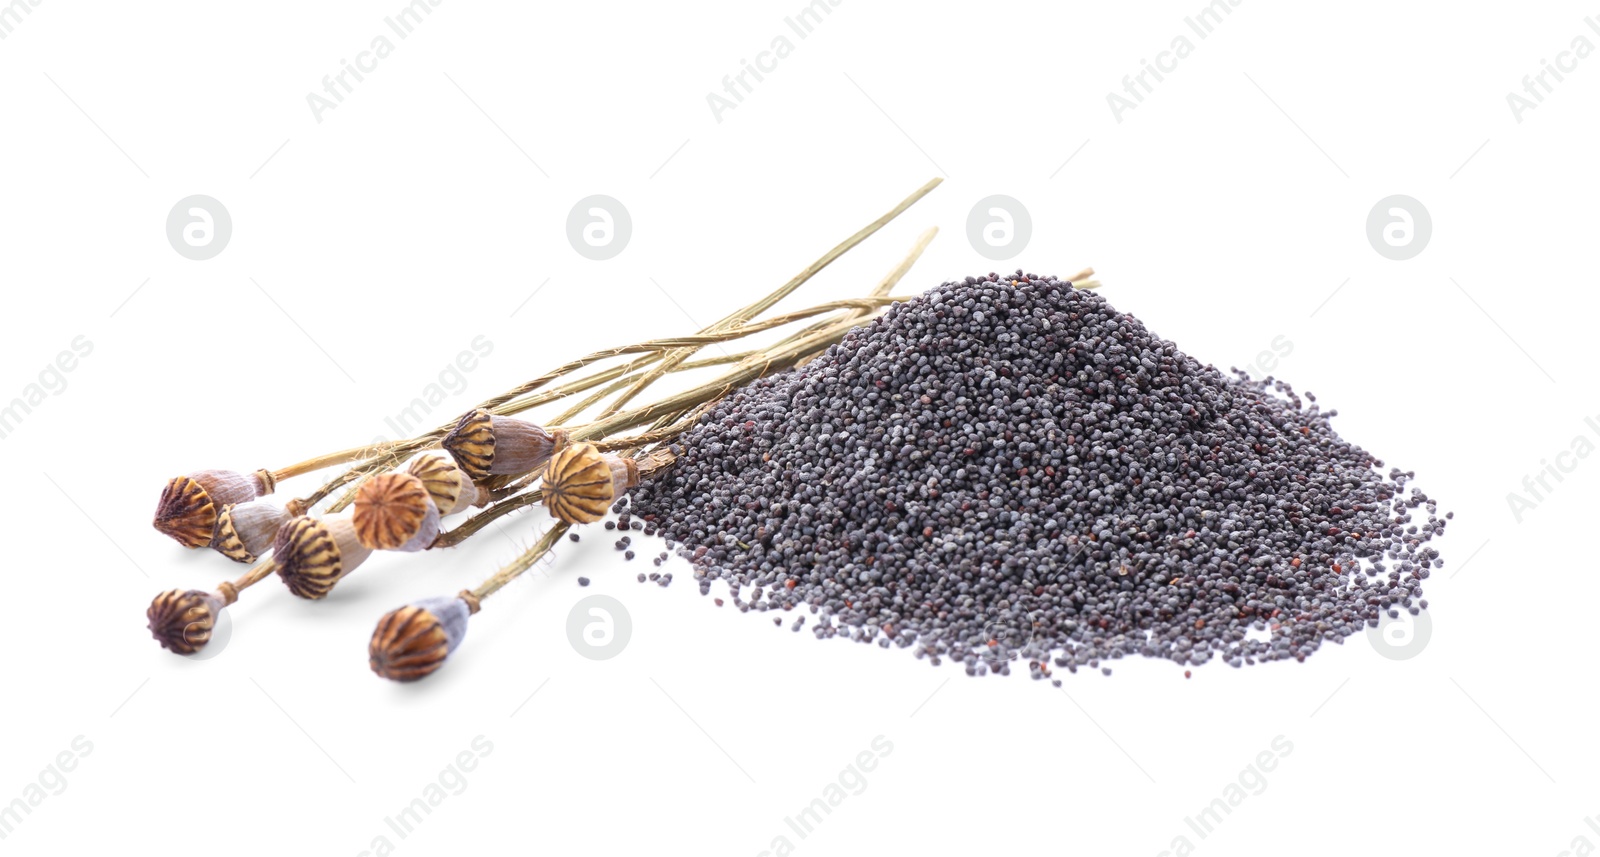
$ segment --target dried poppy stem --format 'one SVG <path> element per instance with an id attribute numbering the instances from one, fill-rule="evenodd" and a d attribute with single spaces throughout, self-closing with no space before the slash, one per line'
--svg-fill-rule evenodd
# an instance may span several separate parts
<path id="1" fill-rule="evenodd" d="M 315 457 L 271 472 L 276 480 L 281 481 L 323 469 L 332 466 L 370 458 L 386 453 L 389 449 L 401 445 L 403 441 L 378 443 L 344 450 Z"/>
<path id="2" fill-rule="evenodd" d="M 836 320 L 820 329 L 837 328 L 847 321 L 852 324 L 887 302 L 884 298 L 898 283 L 939 232 L 938 226 L 923 233 L 906 258 L 879 283 L 871 298 L 836 302 L 763 322 L 762 330 L 837 309 L 854 309 L 842 320 Z M 688 430 L 716 400 L 710 400 L 692 409 L 686 418 L 647 433 L 599 441 L 593 445 L 597 451 L 618 451 L 622 449 L 636 449 L 673 438 Z M 546 491 L 535 491 L 494 506 L 441 536 L 432 547 L 448 547 L 459 544 L 491 521 L 546 498 Z M 670 452 L 663 452 L 645 472 L 671 463 Z M 746 359 L 760 355 L 764 352 L 750 352 Z M 729 360 L 713 360 L 706 364 L 725 363 Z"/>
<path id="3" fill-rule="evenodd" d="M 879 284 L 869 297 L 836 301 L 742 327 L 735 331 L 653 340 L 646 344 L 654 346 L 677 345 L 699 346 L 769 329 L 839 309 L 854 310 L 840 318 L 820 323 L 782 341 L 770 351 L 757 350 L 747 353 L 741 362 L 741 370 L 698 389 L 703 395 L 698 401 L 678 402 L 687 405 L 679 411 L 708 407 L 738 385 L 752 379 L 748 367 L 760 364 L 762 374 L 799 361 L 793 358 L 794 349 L 823 351 L 874 309 L 905 298 L 890 298 L 886 296 L 921 255 L 937 233 L 937 227 L 924 232 L 908 254 Z M 606 444 L 603 450 L 634 448 L 668 439 L 693 424 L 692 418 L 676 429 L 659 429 L 637 437 Z M 519 503 L 456 535 L 444 534 L 433 546 L 451 546 L 474 534 L 486 523 L 527 504 Z M 346 507 L 356 494 L 353 490 L 329 510 L 336 513 Z M 637 425 L 657 416 L 665 422 L 668 416 L 658 413 L 628 424 Z M 732 361 L 715 358 L 701 365 L 719 365 Z M 770 295 L 756 304 L 776 302 Z M 591 397 L 578 410 L 593 403 Z M 584 437 L 597 437 L 586 429 Z"/>
<path id="4" fill-rule="evenodd" d="M 508 405 L 503 403 L 488 410 L 497 415 L 505 416 L 514 414 L 585 391 L 609 382 L 623 384 L 630 378 L 636 376 L 639 370 L 659 360 L 660 353 L 651 353 L 628 362 L 616 365 L 561 385 L 542 390 L 536 393 L 516 400 Z"/>
<path id="5" fill-rule="evenodd" d="M 676 342 L 685 345 L 676 354 L 686 358 L 705 346 L 748 336 L 842 309 L 850 309 L 863 315 L 887 305 L 908 300 L 910 296 L 872 296 L 832 301 L 806 309 L 748 324 L 715 334 L 704 334 L 678 338 Z M 599 419 L 616 413 L 620 404 L 632 399 L 634 394 L 670 372 L 745 359 L 763 350 L 757 349 L 717 361 L 692 365 L 681 361 L 675 363 L 663 362 L 651 370 L 626 375 L 574 405 L 551 421 L 558 425 L 567 422 L 618 390 L 628 387 L 628 392 L 610 405 L 600 414 Z"/>
<path id="6" fill-rule="evenodd" d="M 480 602 L 498 591 L 528 569 L 532 567 L 550 551 L 572 525 L 558 520 L 532 547 L 488 579 L 468 592 Z"/>
<path id="7" fill-rule="evenodd" d="M 707 332 L 717 332 L 736 325 L 763 312 L 786 297 L 846 252 L 861 243 L 908 209 L 942 183 L 942 178 L 934 178 L 902 201 L 889 211 L 827 252 L 778 289 L 753 303 L 738 310 L 707 328 Z"/>
<path id="8" fill-rule="evenodd" d="M 620 378 L 655 363 L 659 365 L 631 381 L 621 399 L 611 405 L 604 417 L 612 415 L 656 379 L 684 364 L 698 346 L 747 335 L 763 328 L 742 324 L 774 305 L 851 248 L 865 240 L 938 186 L 942 180 L 937 178 L 924 185 L 890 211 L 839 244 L 777 290 L 725 318 L 703 332 L 708 336 L 660 340 L 594 352 L 483 402 L 481 408 L 506 416 L 560 397 L 552 395 L 532 397 L 527 395 L 569 374 L 606 359 L 631 353 L 645 355 L 623 366 L 606 368 L 561 390 L 564 396 Z M 453 427 L 447 424 L 411 439 L 357 447 L 320 456 L 274 471 L 262 471 L 264 487 L 256 496 L 271 492 L 274 482 L 342 463 L 361 462 L 318 488 L 308 497 L 294 502 L 302 510 L 318 504 L 344 485 L 393 466 L 405 457 L 432 445 Z M 158 515 L 158 528 L 193 547 L 204 546 L 209 540 L 205 524 L 214 524 L 214 514 L 200 507 L 186 521 L 164 522 Z M 337 505 L 341 509 L 349 505 L 353 497 L 347 494 Z M 698 365 L 718 365 L 719 361 Z"/>
<path id="9" fill-rule="evenodd" d="M 712 329 L 721 330 L 741 323 L 760 314 L 773 306 L 845 252 L 880 229 L 943 182 L 941 178 L 934 178 L 889 212 L 834 248 L 782 287 L 759 300 L 729 315 L 712 325 Z"/>
<path id="10" fill-rule="evenodd" d="M 493 521 L 521 508 L 538 503 L 543 499 L 543 491 L 535 490 L 496 503 L 483 511 L 470 517 L 449 531 L 441 533 L 429 549 L 451 547 L 460 544 Z"/>
<path id="11" fill-rule="evenodd" d="M 743 326 L 745 322 L 759 315 L 780 301 L 849 250 L 872 235 L 940 184 L 943 179 L 935 178 L 887 213 L 826 253 L 772 294 L 731 314 L 713 325 L 711 329 L 718 332 Z M 685 349 L 670 354 L 600 414 L 600 418 L 613 415 L 654 381 L 688 359 L 698 349 Z"/>
<path id="12" fill-rule="evenodd" d="M 673 412 L 688 409 L 725 396 L 734 389 L 771 372 L 789 368 L 812 349 L 821 350 L 843 338 L 853 324 L 840 324 L 787 347 L 757 354 L 739 365 L 735 370 L 700 386 L 652 404 L 567 430 L 571 439 L 577 441 L 606 437 L 621 430 L 646 423 Z"/>
<path id="13" fill-rule="evenodd" d="M 233 601 L 237 599 L 237 593 L 272 575 L 276 570 L 276 562 L 269 558 L 260 562 L 245 574 L 225 586 L 231 586 L 234 591 Z"/>
<path id="14" fill-rule="evenodd" d="M 351 482 L 391 468 L 408 455 L 432 446 L 458 426 L 458 421 L 415 438 L 387 444 L 380 455 L 364 461 L 324 484 L 299 502 L 307 508 L 314 506 Z M 779 325 L 764 324 L 716 334 L 701 334 L 659 339 L 611 350 L 605 354 L 645 352 L 659 353 L 664 348 L 699 346 L 741 338 Z M 605 382 L 587 378 L 560 390 L 560 396 L 554 389 L 531 398 L 510 403 L 500 401 L 501 397 L 487 401 L 479 408 L 495 416 L 504 416 L 520 412 L 534 406 Z M 791 315 L 784 323 L 846 306 L 866 306 L 861 299 L 834 302 L 814 311 L 802 311 Z M 347 494 L 327 511 L 336 512 L 348 506 L 354 494 Z M 604 370 L 605 378 L 615 379 L 631 364 Z M 570 366 L 581 363 L 575 360 Z"/>
<path id="15" fill-rule="evenodd" d="M 421 450 L 431 445 L 435 438 L 415 438 L 395 445 L 384 456 L 362 460 L 356 467 L 350 468 L 298 501 L 306 509 L 312 508 L 352 481 L 392 468 L 407 455 Z M 338 511 L 354 499 L 353 492 L 346 496 L 339 506 L 328 511 Z"/>
<path id="16" fill-rule="evenodd" d="M 868 310 L 906 299 L 902 297 L 887 298 L 882 296 L 840 300 L 740 328 L 715 334 L 700 334 L 661 339 L 626 347 L 627 350 L 679 347 L 696 347 L 739 338 L 806 318 L 840 309 Z M 382 456 L 365 461 L 328 482 L 299 502 L 307 508 L 316 505 L 336 491 L 351 482 L 391 468 L 407 455 L 430 447 L 460 424 L 458 420 L 447 429 L 389 445 Z M 479 409 L 495 416 L 516 413 L 533 406 L 532 402 L 518 402 Z M 354 490 L 347 493 L 326 511 L 331 512 L 343 511 L 354 499 Z M 765 359 L 767 352 L 757 350 L 746 353 L 745 360 Z M 703 365 L 717 365 L 728 361 L 719 360 Z M 829 329 L 837 328 L 838 322 L 831 322 Z M 814 347 L 825 348 L 828 343 L 824 342 Z"/>
<path id="17" fill-rule="evenodd" d="M 905 257 L 887 274 L 867 297 L 834 302 L 761 322 L 762 327 L 744 325 L 739 329 L 747 333 L 778 326 L 835 309 L 850 308 L 854 310 L 841 318 L 825 320 L 803 329 L 771 346 L 768 350 L 792 344 L 820 331 L 833 327 L 843 321 L 861 322 L 873 315 L 873 311 L 891 303 L 908 300 L 910 296 L 889 298 L 889 294 L 920 258 L 940 231 L 936 225 L 923 232 Z M 683 363 L 679 368 L 685 370 L 742 362 L 766 352 L 759 349 L 745 352 Z M 614 384 L 606 390 L 613 390 L 618 384 Z M 608 448 L 601 442 L 601 449 Z"/>
<path id="18" fill-rule="evenodd" d="M 844 253 L 872 235 L 942 183 L 942 179 L 935 178 L 909 196 L 888 212 L 829 251 L 777 290 L 712 325 L 707 331 L 714 332 L 754 317 L 777 303 Z M 522 410 L 521 403 L 505 406 L 571 373 L 603 360 L 631 353 L 652 353 L 651 361 L 662 359 L 662 351 L 671 348 L 687 348 L 722 340 L 683 340 L 661 340 L 599 351 L 562 365 L 551 371 L 481 403 L 480 407 L 495 414 L 508 415 Z M 447 424 L 410 440 L 394 442 L 388 455 L 378 460 L 370 460 L 342 474 L 320 488 L 303 502 L 308 507 L 316 505 L 348 482 L 388 468 L 395 456 L 403 456 L 423 449 L 452 429 L 454 424 Z M 730 334 L 734 338 L 754 331 L 736 332 Z M 339 507 L 349 504 L 348 494 Z M 620 377 L 625 371 L 611 377 Z"/>
<path id="19" fill-rule="evenodd" d="M 870 294 L 870 297 L 885 297 L 892 291 L 920 258 L 922 254 L 937 236 L 940 229 L 935 226 L 924 231 L 917 239 L 908 255 L 882 279 Z M 847 318 L 858 321 L 864 319 L 868 313 L 863 309 L 850 314 Z"/>
<path id="20" fill-rule="evenodd" d="M 792 334 L 769 348 L 785 346 L 801 340 L 816 332 L 828 328 L 845 319 L 862 320 L 873 314 L 874 307 L 868 302 L 881 301 L 885 303 L 901 301 L 909 298 L 903 297 L 884 300 L 920 257 L 938 233 L 938 227 L 931 227 L 923 232 L 906 256 L 884 278 L 865 299 L 853 299 L 864 303 L 841 319 L 824 320 Z M 686 364 L 686 368 L 696 365 L 739 361 L 715 359 Z M 746 353 L 745 358 L 751 357 L 760 352 Z M 801 316 L 790 314 L 790 321 Z M 841 308 L 848 302 L 840 302 Z"/>
<path id="21" fill-rule="evenodd" d="M 699 368 L 736 362 L 743 364 L 761 362 L 771 365 L 771 355 L 785 353 L 786 347 L 800 344 L 820 352 L 873 311 L 889 304 L 909 300 L 910 296 L 888 297 L 886 293 L 894 287 L 919 257 L 939 231 L 934 227 L 922 234 L 906 258 L 880 282 L 870 297 L 836 301 L 739 328 L 739 333 L 748 334 L 839 309 L 853 309 L 842 317 L 820 322 L 767 348 L 680 365 L 681 369 Z M 616 449 L 658 442 L 672 436 L 674 432 L 652 432 L 636 441 L 602 442 L 602 449 Z M 595 401 L 593 397 L 556 419 L 560 424 L 580 412 Z M 713 396 L 693 406 L 703 408 L 714 403 L 721 396 Z M 718 386 L 714 382 L 698 389 L 711 390 Z M 586 432 L 585 437 L 595 436 Z"/>
<path id="22" fill-rule="evenodd" d="M 631 450 L 672 440 L 692 427 L 717 401 L 713 400 L 703 404 L 689 412 L 688 416 L 666 426 L 635 435 L 619 437 L 611 437 L 594 441 L 594 447 L 603 452 Z"/>
<path id="23" fill-rule="evenodd" d="M 504 486 L 490 492 L 490 502 L 497 502 L 513 495 L 530 486 L 541 478 L 545 469 L 541 467 L 530 472 Z"/>

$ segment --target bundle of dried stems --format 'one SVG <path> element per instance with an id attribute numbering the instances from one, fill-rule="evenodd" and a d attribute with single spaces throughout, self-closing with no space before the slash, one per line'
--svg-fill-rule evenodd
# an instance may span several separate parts
<path id="1" fill-rule="evenodd" d="M 340 450 L 281 468 L 252 473 L 201 470 L 170 480 L 160 498 L 153 526 L 189 548 L 210 547 L 237 561 L 256 563 L 246 574 L 211 591 L 174 589 L 157 595 L 147 611 L 150 630 L 161 645 L 178 654 L 196 654 L 206 645 L 221 614 L 246 589 L 276 572 L 295 596 L 319 600 L 376 550 L 409 552 L 457 546 L 496 519 L 541 503 L 555 521 L 531 547 L 478 586 L 457 595 L 414 602 L 382 616 L 369 644 L 369 664 L 379 675 L 404 682 L 433 673 L 456 647 L 483 601 L 539 562 L 570 527 L 596 522 L 631 486 L 674 460 L 669 446 L 723 396 L 760 377 L 805 363 L 901 298 L 889 294 L 932 240 L 938 229 L 923 232 L 911 250 L 867 295 L 768 317 L 760 317 L 832 262 L 890 222 L 941 183 L 935 178 L 772 292 L 694 334 L 595 351 L 490 398 L 456 420 L 409 439 Z M 279 505 L 259 498 L 273 493 L 280 482 L 343 464 L 344 470 L 307 495 Z M 700 350 L 802 322 L 810 323 L 771 344 L 721 356 L 696 358 Z M 680 392 L 638 405 L 645 393 L 666 376 L 720 368 L 720 374 Z M 557 401 L 567 407 L 545 425 L 513 416 Z M 476 508 L 478 512 L 446 530 L 443 519 Z"/>

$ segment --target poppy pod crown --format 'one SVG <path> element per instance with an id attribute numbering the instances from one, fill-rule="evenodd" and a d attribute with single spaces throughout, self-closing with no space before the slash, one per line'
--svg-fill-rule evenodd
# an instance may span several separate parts
<path id="1" fill-rule="evenodd" d="M 455 427 L 440 443 L 474 482 L 496 475 L 513 475 L 531 472 L 548 461 L 556 445 L 557 437 L 539 425 L 520 419 L 492 415 L 481 407 L 463 416 Z"/>
<path id="2" fill-rule="evenodd" d="M 638 484 L 639 468 L 633 460 L 600 453 L 591 443 L 573 443 L 563 445 L 551 458 L 544 482 L 544 500 L 547 508 L 554 517 L 571 524 L 592 523 L 603 518 L 611 504 L 628 489 Z"/>
<path id="3" fill-rule="evenodd" d="M 270 472 L 263 470 L 250 475 L 224 470 L 205 470 L 170 479 L 160 497 L 153 521 L 154 528 L 192 549 L 211 545 L 219 514 L 228 505 L 242 503 L 270 494 L 275 489 L 275 480 Z"/>
<path id="4" fill-rule="evenodd" d="M 291 519 L 281 527 L 274 541 L 274 558 L 278 573 L 292 593 L 300 597 L 314 600 L 324 598 L 342 577 L 350 573 L 371 554 L 371 550 L 360 543 L 349 512 L 320 519 L 305 517 Z"/>

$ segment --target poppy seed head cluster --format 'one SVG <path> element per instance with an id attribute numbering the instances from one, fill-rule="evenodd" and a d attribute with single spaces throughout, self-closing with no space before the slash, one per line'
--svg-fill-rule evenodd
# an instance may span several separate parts
<path id="1" fill-rule="evenodd" d="M 1192 359 L 1096 294 L 1021 272 L 952 281 L 892 308 L 805 366 L 756 381 L 730 395 L 678 442 L 678 461 L 634 490 L 628 506 L 686 553 L 707 591 L 712 578 L 727 581 L 741 610 L 808 610 L 814 635 L 914 648 L 919 658 L 960 660 L 971 674 L 1009 673 L 1011 664 L 1026 660 L 1034 678 L 1135 654 L 1197 665 L 1218 658 L 1232 665 L 1305 657 L 1391 615 L 1425 609 L 1420 583 L 1442 562 L 1428 542 L 1446 526 L 1433 501 L 1407 484 L 1411 474 L 1392 469 L 1333 432 L 1327 412 L 1280 381 L 1224 373 Z"/>

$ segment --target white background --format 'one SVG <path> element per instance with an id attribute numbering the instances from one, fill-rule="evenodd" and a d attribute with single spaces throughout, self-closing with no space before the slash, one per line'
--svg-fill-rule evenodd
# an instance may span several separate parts
<path id="1" fill-rule="evenodd" d="M 315 119 L 306 97 L 369 44 L 403 3 L 41 3 L 0 41 L 0 282 L 6 301 L 0 401 L 10 401 L 80 334 L 94 350 L 4 441 L 8 646 L 0 804 L 20 796 L 79 734 L 94 748 L 0 844 L 9 853 L 177 852 L 358 854 L 386 834 L 398 853 L 759 854 L 783 834 L 800 854 L 1160 853 L 1185 834 L 1197 854 L 1562 853 L 1600 810 L 1592 735 L 1597 459 L 1584 459 L 1518 523 L 1506 497 L 1600 419 L 1593 353 L 1597 58 L 1586 58 L 1518 123 L 1505 97 L 1589 29 L 1592 2 L 1504 6 L 1242 3 L 1203 41 L 1183 24 L 1203 2 L 891 4 L 843 0 L 804 41 L 783 24 L 802 1 L 700 4 L 443 3 L 334 109 Z M 168 587 L 210 588 L 244 570 L 208 551 L 184 552 L 147 523 L 163 480 L 194 468 L 265 468 L 372 439 L 479 334 L 495 346 L 434 422 L 593 347 L 691 331 L 766 292 L 935 175 L 945 185 L 795 295 L 789 308 L 868 291 L 929 225 L 943 230 L 902 290 L 999 269 L 966 242 L 967 211 L 991 193 L 1016 197 L 1032 212 L 1033 240 L 1009 267 L 1066 275 L 1094 264 L 1110 300 L 1203 361 L 1245 367 L 1279 335 L 1294 344 L 1277 372 L 1341 412 L 1335 428 L 1416 480 L 1457 516 L 1440 545 L 1448 565 L 1427 582 L 1434 633 L 1420 656 L 1392 661 L 1359 636 L 1301 663 L 1182 671 L 1166 661 L 1115 662 L 1116 674 L 972 679 L 892 651 L 817 640 L 699 597 L 686 565 L 668 590 L 632 580 L 660 547 L 636 535 L 642 559 L 624 564 L 600 531 L 490 600 L 444 671 L 412 687 L 374 678 L 364 660 L 373 621 L 402 602 L 474 585 L 538 536 L 544 512 L 514 516 L 466 547 L 437 555 L 376 557 L 320 604 L 297 601 L 272 579 L 243 594 L 226 650 L 198 663 L 162 652 L 143 627 L 149 597 Z M 614 195 L 632 212 L 632 242 L 609 262 L 581 258 L 564 236 L 568 209 L 589 194 Z M 1383 259 L 1364 235 L 1368 210 L 1389 194 L 1411 194 L 1432 212 L 1432 243 L 1413 261 Z M 213 195 L 232 212 L 232 242 L 211 261 L 185 260 L 165 240 L 167 211 L 189 194 Z M 566 640 L 567 611 L 595 592 L 621 599 L 633 621 L 630 646 L 609 662 L 583 659 Z M 894 749 L 807 839 L 784 825 L 881 734 Z M 1281 734 L 1294 750 L 1206 839 L 1184 825 Z M 385 826 L 481 734 L 493 749 L 407 839 Z M 706 96 L 782 33 L 795 50 L 719 123 Z M 1119 123 L 1106 97 L 1182 33 L 1195 50 Z"/>

